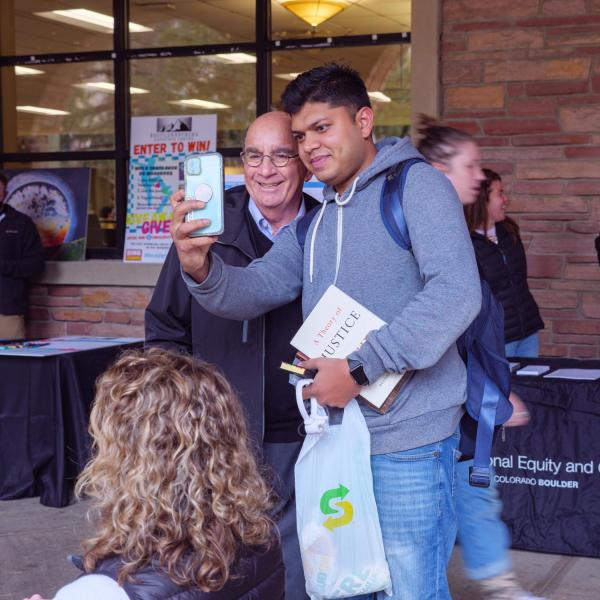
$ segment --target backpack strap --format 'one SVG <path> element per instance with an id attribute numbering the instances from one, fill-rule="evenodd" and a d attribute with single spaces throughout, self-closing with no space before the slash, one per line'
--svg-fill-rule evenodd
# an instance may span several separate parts
<path id="1" fill-rule="evenodd" d="M 469 470 L 469 482 L 471 486 L 480 487 L 489 487 L 491 482 L 490 458 L 493 439 L 497 407 L 501 397 L 501 392 L 492 379 L 483 373 L 484 387 L 478 419 L 473 464 Z M 483 367 L 470 354 L 469 363 L 473 359 L 477 364 L 476 369 L 484 371 Z M 467 382 L 471 375 L 470 364 L 467 368 Z"/>
<path id="2" fill-rule="evenodd" d="M 427 161 L 416 157 L 399 162 L 386 172 L 385 180 L 380 199 L 380 209 L 382 220 L 389 234 L 398 246 L 410 252 L 412 248 L 409 233 L 403 210 L 403 193 L 409 168 L 414 164 Z"/>
<path id="3" fill-rule="evenodd" d="M 476 434 L 468 433 L 474 441 L 473 463 L 469 475 L 470 485 L 478 487 L 489 487 L 491 478 L 490 458 L 494 434 L 494 427 L 505 422 L 512 415 L 512 406 L 507 398 L 510 392 L 510 369 L 504 354 L 504 332 L 502 307 L 493 295 L 487 283 L 481 280 L 482 306 L 479 314 L 456 343 L 467 368 L 467 411 L 477 422 Z"/>
<path id="4" fill-rule="evenodd" d="M 296 234 L 297 240 L 302 250 L 304 251 L 305 244 L 308 230 L 312 221 L 317 213 L 322 207 L 322 205 L 318 204 L 301 217 L 296 226 Z"/>

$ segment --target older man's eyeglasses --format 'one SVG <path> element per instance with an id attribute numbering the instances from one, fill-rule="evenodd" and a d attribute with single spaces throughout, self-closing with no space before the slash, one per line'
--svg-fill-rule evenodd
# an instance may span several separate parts
<path id="1" fill-rule="evenodd" d="M 255 152 L 249 152 L 243 151 L 240 155 L 243 161 L 247 166 L 258 167 L 262 164 L 264 158 L 269 158 L 272 163 L 275 167 L 283 167 L 287 165 L 291 159 L 298 157 L 298 153 L 294 154 L 290 154 L 283 152 L 278 152 L 271 155 L 267 155 Z"/>

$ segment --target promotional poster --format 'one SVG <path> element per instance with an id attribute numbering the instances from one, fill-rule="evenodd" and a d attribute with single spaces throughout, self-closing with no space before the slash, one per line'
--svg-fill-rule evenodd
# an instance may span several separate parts
<path id="1" fill-rule="evenodd" d="M 47 260 L 72 261 L 85 259 L 88 208 L 91 172 L 91 168 L 60 168 L 37 170 L 3 170 L 8 179 L 6 202 L 14 208 L 30 217 L 36 225 L 41 238 Z"/>
<path id="2" fill-rule="evenodd" d="M 123 262 L 140 263 L 163 263 L 171 243 L 170 227 L 171 219 L 170 195 L 183 185 L 183 160 L 187 155 L 197 152 L 216 151 L 217 115 L 189 115 L 132 117 L 128 195 L 124 251 Z"/>

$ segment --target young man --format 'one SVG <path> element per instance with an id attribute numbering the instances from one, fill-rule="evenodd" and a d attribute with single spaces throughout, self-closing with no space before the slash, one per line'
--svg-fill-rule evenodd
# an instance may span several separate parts
<path id="1" fill-rule="evenodd" d="M 7 180 L 4 174 L 0 173 L 0 340 L 9 340 L 24 339 L 26 335 L 25 320 L 29 304 L 28 293 L 28 280 L 44 270 L 44 257 L 42 244 L 37 230 L 32 220 L 27 216 L 5 203 Z"/>
<path id="2" fill-rule="evenodd" d="M 275 473 L 274 485 L 281 501 L 277 508 L 286 570 L 286 600 L 305 600 L 304 579 L 296 531 L 293 467 L 303 440 L 298 431 L 301 421 L 297 408 L 293 388 L 289 386 L 286 374 L 279 369 L 280 360 L 294 357 L 289 341 L 303 321 L 299 299 L 253 320 L 238 321 L 220 318 L 209 313 L 193 300 L 181 277 L 177 254 L 173 246 L 167 257 L 145 316 L 146 344 L 179 349 L 219 366 L 235 388 L 247 415 L 252 435 L 262 450 L 265 461 Z M 298 218 L 318 203 L 301 192 L 308 172 L 298 157 L 297 144 L 292 136 L 290 116 L 281 112 L 272 112 L 261 116 L 252 123 L 247 132 L 242 156 L 245 185 L 229 189 L 225 195 L 225 229 L 214 252 L 228 265 L 245 266 L 266 253 L 276 239 Z M 177 192 L 171 199 L 176 204 L 184 198 L 183 192 Z"/>
<path id="3" fill-rule="evenodd" d="M 309 227 L 303 252 L 293 229 L 285 232 L 266 256 L 246 269 L 227 268 L 209 248 L 216 239 L 186 239 L 191 227 L 183 222 L 184 214 L 196 204 L 175 209 L 175 241 L 187 285 L 196 300 L 213 313 L 240 319 L 258 315 L 301 294 L 305 316 L 333 283 L 388 323 L 368 335 L 363 345 L 346 360 L 322 359 L 307 361 L 306 365 L 319 371 L 306 393 L 328 406 L 343 407 L 360 392 L 360 386 L 375 381 L 386 372 L 418 371 L 383 416 L 363 404 L 362 408 L 371 434 L 373 482 L 386 553 L 392 575 L 395 599 L 421 600 L 450 598 L 445 570 L 456 535 L 453 488 L 457 430 L 465 397 L 465 370 L 454 343 L 480 309 L 480 286 L 473 252 L 458 198 L 448 179 L 425 163 L 411 167 L 404 191 L 404 209 L 413 251 L 404 251 L 392 240 L 380 216 L 380 195 L 387 170 L 401 160 L 420 156 L 407 139 L 389 138 L 373 144 L 373 113 L 364 83 L 353 69 L 332 64 L 305 72 L 288 85 L 282 98 L 284 108 L 292 117 L 292 127 L 303 163 L 326 185 L 324 205 Z"/>

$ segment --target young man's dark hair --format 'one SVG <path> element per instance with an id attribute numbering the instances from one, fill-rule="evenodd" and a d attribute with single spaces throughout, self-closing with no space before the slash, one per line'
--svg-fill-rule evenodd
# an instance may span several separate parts
<path id="1" fill-rule="evenodd" d="M 8 180 L 8 179 L 4 173 L 0 172 L 0 183 L 4 184 L 5 188 L 7 186 Z"/>
<path id="2" fill-rule="evenodd" d="M 288 84 L 281 97 L 283 110 L 292 115 L 298 113 L 306 102 L 324 102 L 333 107 L 346 106 L 354 113 L 363 107 L 371 107 L 370 100 L 364 83 L 357 71 L 347 66 L 334 63 L 329 63 L 301 74 Z"/>

